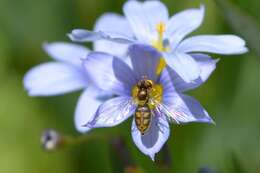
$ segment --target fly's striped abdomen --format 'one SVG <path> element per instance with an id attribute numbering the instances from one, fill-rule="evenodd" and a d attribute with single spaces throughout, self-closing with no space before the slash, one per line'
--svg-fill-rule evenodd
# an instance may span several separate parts
<path id="1" fill-rule="evenodd" d="M 149 130 L 151 122 L 152 114 L 151 116 L 151 111 L 147 104 L 146 104 L 142 106 L 140 105 L 139 104 L 135 112 L 135 121 L 137 128 L 141 133 L 143 135 Z"/>

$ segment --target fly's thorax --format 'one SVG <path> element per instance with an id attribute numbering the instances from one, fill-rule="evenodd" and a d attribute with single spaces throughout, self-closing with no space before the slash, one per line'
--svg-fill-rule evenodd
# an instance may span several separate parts
<path id="1" fill-rule="evenodd" d="M 132 95 L 134 102 L 138 105 L 143 106 L 147 104 L 150 109 L 154 109 L 157 103 L 161 103 L 162 101 L 163 89 L 162 85 L 158 84 L 155 84 L 153 81 L 144 79 L 145 80 L 140 80 L 137 85 L 134 86 L 132 90 Z M 146 82 L 148 83 L 145 83 Z"/>
<path id="2" fill-rule="evenodd" d="M 139 89 L 138 93 L 137 94 L 138 99 L 141 101 L 147 101 L 148 97 L 148 93 L 146 89 Z"/>

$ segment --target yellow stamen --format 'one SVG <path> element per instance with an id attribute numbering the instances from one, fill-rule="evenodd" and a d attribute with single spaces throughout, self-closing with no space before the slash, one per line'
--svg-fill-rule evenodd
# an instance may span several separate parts
<path id="1" fill-rule="evenodd" d="M 156 41 L 152 41 L 152 44 L 157 50 L 162 51 L 167 51 L 167 48 L 164 47 L 163 42 L 163 35 L 166 29 L 166 25 L 162 22 L 160 22 L 160 23 L 156 25 L 156 29 L 158 33 L 158 39 Z"/>
<path id="2" fill-rule="evenodd" d="M 166 62 L 164 58 L 162 57 L 161 57 L 157 66 L 156 73 L 158 75 L 160 75 L 162 71 L 163 71 L 166 66 Z"/>
<path id="3" fill-rule="evenodd" d="M 152 46 L 157 49 L 157 50 L 161 52 L 165 52 L 169 51 L 169 47 L 165 47 L 164 42 L 164 32 L 166 31 L 166 27 L 165 23 L 161 22 L 156 25 L 156 29 L 158 33 L 158 37 L 157 40 L 152 41 Z M 156 74 L 159 75 L 160 75 L 163 70 L 166 66 L 166 63 L 163 57 L 162 57 L 159 62 L 156 70 Z"/>

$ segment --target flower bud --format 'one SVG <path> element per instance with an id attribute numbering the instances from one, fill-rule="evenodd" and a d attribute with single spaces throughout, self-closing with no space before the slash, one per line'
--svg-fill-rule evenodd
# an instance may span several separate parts
<path id="1" fill-rule="evenodd" d="M 44 131 L 43 132 L 41 138 L 41 144 L 44 149 L 48 151 L 51 151 L 56 149 L 61 145 L 62 139 L 60 134 L 56 131 L 52 129 L 48 129 Z"/>

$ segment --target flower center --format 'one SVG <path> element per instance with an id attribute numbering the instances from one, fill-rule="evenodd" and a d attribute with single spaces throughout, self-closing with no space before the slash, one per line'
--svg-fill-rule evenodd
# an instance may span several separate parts
<path id="1" fill-rule="evenodd" d="M 163 89 L 162 85 L 158 84 L 155 84 L 150 80 L 147 80 L 143 79 L 145 80 L 140 80 L 137 85 L 135 85 L 132 89 L 132 96 L 134 100 L 134 102 L 138 105 L 142 105 L 140 106 L 147 104 L 151 110 L 155 108 L 157 104 L 162 102 Z M 152 82 L 152 83 L 153 84 L 146 88 L 147 87 L 140 87 L 139 83 L 145 81 Z"/>

